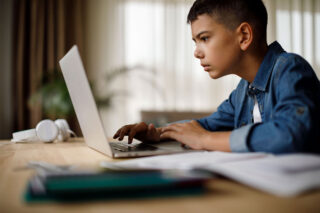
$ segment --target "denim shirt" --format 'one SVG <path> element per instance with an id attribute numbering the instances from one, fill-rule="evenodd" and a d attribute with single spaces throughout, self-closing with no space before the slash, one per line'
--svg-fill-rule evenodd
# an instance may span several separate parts
<path id="1" fill-rule="evenodd" d="M 302 152 L 311 152 L 320 153 L 320 86 L 318 78 L 310 65 L 301 57 L 295 54 L 285 52 L 278 42 L 273 42 L 269 47 L 255 78 L 249 89 L 249 82 L 243 79 L 239 83 L 237 87 L 230 95 L 228 99 L 224 101 L 212 115 L 198 120 L 202 127 L 210 131 L 231 131 L 230 142 L 230 147 L 233 152 L 248 152 L 252 151 L 257 152 L 283 153 Z M 262 123 L 253 123 L 253 118 L 254 96 L 256 96 L 262 120 Z"/>

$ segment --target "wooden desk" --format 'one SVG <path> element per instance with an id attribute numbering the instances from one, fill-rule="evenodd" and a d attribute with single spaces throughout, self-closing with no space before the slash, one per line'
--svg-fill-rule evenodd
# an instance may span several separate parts
<path id="1" fill-rule="evenodd" d="M 9 141 L 0 141 L 0 212 L 4 213 L 11 212 L 84 212 L 88 213 L 93 212 L 128 212 L 133 213 L 150 212 L 154 213 L 159 212 L 163 213 L 174 212 L 182 213 L 187 212 L 269 212 L 320 212 L 320 189 L 294 198 L 279 198 L 256 190 L 226 179 L 220 178 L 212 180 L 208 185 L 209 191 L 207 194 L 196 196 L 169 198 L 130 200 L 103 201 L 80 203 L 48 203 L 28 204 L 24 203 L 22 197 L 27 181 L 33 175 L 33 170 L 17 170 L 17 168 L 25 166 L 28 161 L 44 161 L 60 165 L 73 164 L 86 167 L 98 166 L 99 162 L 103 160 L 107 161 L 111 161 L 111 159 L 87 147 L 81 138 L 67 143 L 39 144 L 35 143 L 31 144 L 4 144 Z"/>

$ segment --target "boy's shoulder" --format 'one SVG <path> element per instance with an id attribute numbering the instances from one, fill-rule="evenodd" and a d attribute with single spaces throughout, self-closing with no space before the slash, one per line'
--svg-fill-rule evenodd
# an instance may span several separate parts
<path id="1" fill-rule="evenodd" d="M 312 67 L 306 59 L 299 55 L 295 53 L 285 52 L 285 51 L 278 55 L 273 67 L 269 82 L 269 89 L 276 91 L 277 94 L 298 93 L 298 91 L 305 91 L 302 93 L 313 93 L 320 94 L 320 83 L 316 73 Z M 320 96 L 317 94 L 315 99 L 319 100 Z M 289 93 L 288 90 L 292 90 Z"/>
<path id="2" fill-rule="evenodd" d="M 273 74 L 274 78 L 278 79 L 279 78 L 285 78 L 288 80 L 292 79 L 293 77 L 300 78 L 306 77 L 316 79 L 318 83 L 318 79 L 314 70 L 307 60 L 301 56 L 295 53 L 285 52 L 285 51 L 278 55 L 273 67 Z"/>
<path id="3" fill-rule="evenodd" d="M 277 84 L 281 83 L 280 80 L 289 83 L 303 78 L 307 78 L 311 83 L 319 84 L 319 81 L 315 72 L 311 66 L 306 59 L 299 55 L 294 53 L 286 52 L 281 46 L 278 42 L 273 42 L 269 47 L 269 49 L 264 59 L 252 84 L 255 88 L 266 88 L 268 84 L 272 84 L 276 86 Z M 241 79 L 236 89 L 237 91 L 242 90 L 247 90 L 250 83 L 245 80 L 246 79 Z"/>
<path id="4" fill-rule="evenodd" d="M 286 52 L 279 43 L 276 41 L 269 45 L 268 51 L 265 57 L 257 74 L 257 77 L 261 79 L 263 76 L 265 83 L 269 78 L 273 79 L 277 81 L 281 79 L 287 81 L 293 80 L 293 78 L 302 78 L 306 77 L 318 81 L 315 71 L 313 69 L 306 59 L 299 55 L 294 53 Z"/>
<path id="5" fill-rule="evenodd" d="M 287 65 L 296 66 L 302 65 L 303 66 L 309 66 L 307 67 L 313 70 L 311 66 L 306 59 L 299 55 L 295 53 L 291 53 L 285 51 L 278 55 L 275 65 L 276 66 L 283 66 Z"/>
<path id="6" fill-rule="evenodd" d="M 271 66 L 275 72 L 286 68 L 292 68 L 301 66 L 300 68 L 306 69 L 305 68 L 309 69 L 314 72 L 308 61 L 301 56 L 295 53 L 291 53 L 284 50 L 280 44 L 276 41 L 269 45 L 269 49 L 267 54 L 264 60 L 266 66 L 263 67 L 266 69 L 270 69 Z"/>

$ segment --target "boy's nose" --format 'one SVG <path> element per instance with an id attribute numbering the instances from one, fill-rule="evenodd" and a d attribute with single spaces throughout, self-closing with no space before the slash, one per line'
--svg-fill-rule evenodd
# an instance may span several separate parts
<path id="1" fill-rule="evenodd" d="M 204 55 L 201 50 L 200 52 L 197 47 L 194 52 L 194 56 L 199 59 L 203 58 L 204 56 Z"/>

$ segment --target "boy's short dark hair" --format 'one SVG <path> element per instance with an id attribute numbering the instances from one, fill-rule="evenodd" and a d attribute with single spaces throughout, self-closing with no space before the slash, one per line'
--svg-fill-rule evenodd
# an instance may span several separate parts
<path id="1" fill-rule="evenodd" d="M 268 17 L 267 12 L 262 0 L 196 0 L 190 10 L 187 19 L 187 23 L 191 23 L 197 19 L 199 15 L 207 14 L 213 17 L 216 21 L 225 26 L 229 29 L 233 30 L 237 28 L 242 22 L 248 22 L 253 28 L 253 32 L 256 37 L 258 41 L 266 41 L 266 33 L 267 23 Z"/>

